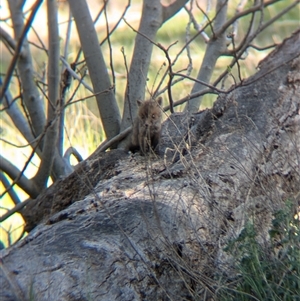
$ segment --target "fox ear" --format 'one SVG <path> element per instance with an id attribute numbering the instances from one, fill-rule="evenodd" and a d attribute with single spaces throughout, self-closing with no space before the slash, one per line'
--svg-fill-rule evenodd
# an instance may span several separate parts
<path id="1" fill-rule="evenodd" d="M 141 106 L 143 102 L 141 100 L 137 100 L 137 103 L 139 107 Z"/>
<path id="2" fill-rule="evenodd" d="M 157 99 L 157 102 L 160 106 L 162 103 L 162 97 L 160 97 Z"/>

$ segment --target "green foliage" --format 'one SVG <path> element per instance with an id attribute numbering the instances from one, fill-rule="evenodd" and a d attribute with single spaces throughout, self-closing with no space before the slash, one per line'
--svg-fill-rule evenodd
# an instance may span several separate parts
<path id="1" fill-rule="evenodd" d="M 236 300 L 247 301 L 249 300 L 300 301 L 300 225 L 299 216 L 294 216 L 294 207 L 291 202 L 287 202 L 285 208 L 280 210 L 275 213 L 271 228 L 269 232 L 270 237 L 270 241 L 266 247 L 257 242 L 258 234 L 253 224 L 248 222 L 238 237 L 229 243 L 225 250 L 233 256 L 235 264 L 234 268 L 234 272 L 237 278 L 233 285 L 232 284 L 221 290 L 219 300 Z"/>

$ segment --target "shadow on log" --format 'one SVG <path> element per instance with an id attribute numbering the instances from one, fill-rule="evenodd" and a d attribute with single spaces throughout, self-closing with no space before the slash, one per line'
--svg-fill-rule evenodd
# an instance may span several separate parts
<path id="1" fill-rule="evenodd" d="M 0 280 L 1 286 L 0 299 L 4 301 L 13 300 L 172 300 L 218 300 L 217 292 L 220 288 L 219 277 L 227 278 L 229 283 L 235 279 L 232 256 L 224 251 L 230 240 L 238 237 L 249 220 L 259 233 L 258 240 L 263 244 L 269 240 L 269 229 L 274 213 L 289 200 L 296 210 L 299 205 L 300 163 L 300 32 L 298 31 L 280 45 L 265 59 L 261 62 L 257 73 L 228 94 L 220 95 L 212 109 L 190 116 L 183 113 L 171 115 L 164 125 L 161 149 L 163 153 L 161 157 L 145 157 L 127 154 L 121 151 L 94 155 L 86 161 L 69 177 L 56 183 L 23 210 L 31 234 L 10 248 L 2 251 Z"/>

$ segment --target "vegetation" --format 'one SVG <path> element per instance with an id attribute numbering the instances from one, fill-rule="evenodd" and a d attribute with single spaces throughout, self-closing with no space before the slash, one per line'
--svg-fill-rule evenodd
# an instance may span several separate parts
<path id="1" fill-rule="evenodd" d="M 272 226 L 269 232 L 270 238 L 261 236 L 259 229 L 256 229 L 251 221 L 248 222 L 237 238 L 229 242 L 225 250 L 233 257 L 233 275 L 240 275 L 235 279 L 230 279 L 231 283 L 225 288 L 220 290 L 220 300 L 238 300 L 247 301 L 254 300 L 293 301 L 299 299 L 300 285 L 300 218 L 299 213 L 295 215 L 297 211 L 293 203 L 287 201 L 285 208 L 275 212 L 272 222 Z"/>

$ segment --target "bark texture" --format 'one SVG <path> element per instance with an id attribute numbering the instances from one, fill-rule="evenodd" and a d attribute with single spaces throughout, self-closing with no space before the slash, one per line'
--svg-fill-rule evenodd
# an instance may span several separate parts
<path id="1" fill-rule="evenodd" d="M 263 240 L 268 240 L 268 232 L 273 212 L 284 205 L 287 199 L 299 204 L 300 128 L 300 31 L 279 45 L 261 64 L 258 72 L 229 94 L 220 95 L 213 108 L 191 116 L 186 113 L 172 115 L 163 126 L 161 146 L 162 156 L 154 157 L 127 154 L 116 150 L 111 153 L 95 154 L 79 166 L 76 171 L 67 178 L 56 183 L 23 211 L 31 214 L 31 228 L 38 224 L 26 238 L 1 253 L 2 261 L 0 279 L 2 287 L 0 299 L 5 301 L 14 300 L 44 300 L 212 300 L 217 286 L 215 275 L 222 274 L 230 279 L 231 257 L 222 250 L 230 238 L 237 237 L 248 220 L 253 221 Z"/>

